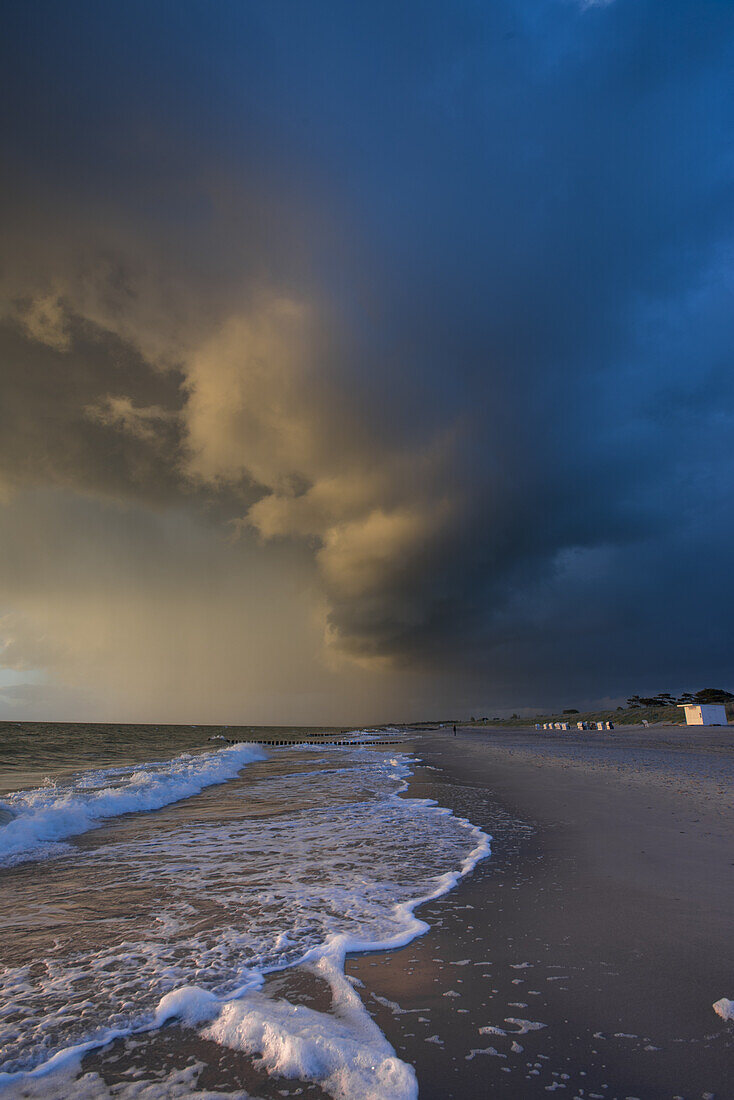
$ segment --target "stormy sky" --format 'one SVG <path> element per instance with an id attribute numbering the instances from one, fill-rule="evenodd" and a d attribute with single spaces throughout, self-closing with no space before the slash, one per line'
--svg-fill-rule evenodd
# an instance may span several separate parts
<path id="1" fill-rule="evenodd" d="M 12 718 L 268 723 L 353 723 L 573 705 L 712 685 L 733 688 L 734 374 L 732 367 L 734 6 L 726 0 L 494 0 L 448 3 L 137 0 L 114 4 L 31 1 L 4 5 L 0 39 L 2 236 L 0 282 L 0 716 Z"/>

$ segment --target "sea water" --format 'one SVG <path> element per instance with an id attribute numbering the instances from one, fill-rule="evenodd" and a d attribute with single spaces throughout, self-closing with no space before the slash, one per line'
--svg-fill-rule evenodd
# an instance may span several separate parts
<path id="1" fill-rule="evenodd" d="M 209 730 L 108 728 L 4 727 L 0 815 L 0 1096 L 196 1096 L 196 1065 L 160 1080 L 122 1082 L 108 1093 L 102 1076 L 85 1068 L 82 1058 L 117 1039 L 144 1043 L 163 1026 L 251 1056 L 275 1079 L 312 1082 L 335 1100 L 403 1100 L 418 1095 L 414 1070 L 398 1059 L 343 971 L 346 953 L 402 946 L 426 927 L 413 912 L 421 901 L 442 895 L 489 852 L 488 839 L 479 829 L 430 802 L 405 796 L 413 760 L 391 748 L 319 745 L 279 747 L 209 741 Z M 299 970 L 328 991 L 326 1006 L 316 1007 L 268 989 L 268 975 Z M 234 1079 L 221 1095 L 246 1095 Z"/>

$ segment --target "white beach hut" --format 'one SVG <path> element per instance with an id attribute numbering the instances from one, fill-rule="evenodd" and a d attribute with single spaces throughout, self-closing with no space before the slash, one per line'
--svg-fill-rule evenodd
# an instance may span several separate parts
<path id="1" fill-rule="evenodd" d="M 679 704 L 680 708 L 684 710 L 687 725 L 727 725 L 728 723 L 725 706 L 721 704 Z"/>

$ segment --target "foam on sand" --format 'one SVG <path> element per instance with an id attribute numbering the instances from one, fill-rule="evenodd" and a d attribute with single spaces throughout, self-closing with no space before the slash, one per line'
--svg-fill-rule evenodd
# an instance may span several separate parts
<path id="1" fill-rule="evenodd" d="M 109 1086 L 97 1072 L 81 1073 L 81 1055 L 51 1075 L 25 1079 L 18 1087 L 12 1100 L 57 1100 L 68 1097 L 74 1100 L 191 1100 L 193 1095 L 198 1100 L 253 1100 L 244 1090 L 222 1092 L 201 1089 L 197 1086 L 204 1064 L 197 1061 L 182 1069 L 175 1069 L 170 1073 L 152 1080 L 123 1080 Z"/>
<path id="2" fill-rule="evenodd" d="M 332 1010 L 328 1013 L 318 1012 L 304 1005 L 293 1005 L 284 1000 L 272 1000 L 256 993 L 226 1003 L 215 1019 L 203 1032 L 204 1037 L 235 1049 L 259 1055 L 268 1072 L 285 1077 L 316 1082 L 336 1100 L 414 1100 L 418 1093 L 414 1069 L 400 1060 L 383 1034 L 366 1011 L 359 997 L 344 976 L 342 954 L 337 950 L 331 955 L 325 954 L 313 967 L 314 972 L 327 981 L 332 991 Z"/>
<path id="3" fill-rule="evenodd" d="M 715 1002 L 712 1006 L 715 1012 L 725 1021 L 734 1021 L 734 1001 L 726 998 L 722 998 Z"/>
<path id="4" fill-rule="evenodd" d="M 110 818 L 129 813 L 155 810 L 197 794 L 209 786 L 222 783 L 234 777 L 250 761 L 266 759 L 266 754 L 258 745 L 234 746 L 194 755 L 185 753 L 169 761 L 83 772 L 67 785 L 50 784 L 34 789 L 17 791 L 7 796 L 0 806 L 5 812 L 6 822 L 0 825 L 0 866 L 6 866 L 26 860 L 40 858 L 58 851 L 58 842 L 83 833 Z"/>
<path id="5" fill-rule="evenodd" d="M 490 852 L 490 837 L 461 819 L 452 818 L 471 831 L 476 842 L 457 870 L 436 877 L 427 893 L 393 907 L 393 932 L 378 939 L 357 938 L 342 934 L 331 936 L 327 943 L 308 952 L 301 961 L 330 985 L 333 1009 L 327 1013 L 266 996 L 260 992 L 248 992 L 217 1007 L 215 999 L 196 987 L 177 992 L 159 1004 L 158 1015 L 178 1015 L 185 1021 L 194 1022 L 211 1015 L 211 1021 L 201 1034 L 225 1046 L 258 1056 L 269 1073 L 317 1083 L 335 1100 L 417 1100 L 418 1088 L 414 1068 L 401 1061 L 364 1006 L 344 972 L 346 955 L 352 952 L 402 947 L 430 927 L 414 915 L 417 906 L 447 893 Z M 450 814 L 430 800 L 399 800 L 400 804 L 441 817 Z M 528 1029 L 544 1025 L 529 1024 Z"/>

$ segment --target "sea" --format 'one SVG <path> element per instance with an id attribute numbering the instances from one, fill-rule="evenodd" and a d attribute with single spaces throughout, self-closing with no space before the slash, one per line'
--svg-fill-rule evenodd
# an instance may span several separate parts
<path id="1" fill-rule="evenodd" d="M 364 1006 L 356 983 L 344 973 L 348 953 L 384 951 L 403 945 L 426 930 L 417 906 L 447 892 L 491 850 L 483 830 L 429 800 L 409 797 L 409 780 L 418 760 L 398 729 L 339 731 L 271 727 L 121 726 L 0 723 L 0 1097 L 150 1100 L 177 1097 L 297 1096 L 341 1100 L 408 1100 L 418 1095 L 414 1068 L 399 1058 Z"/>

